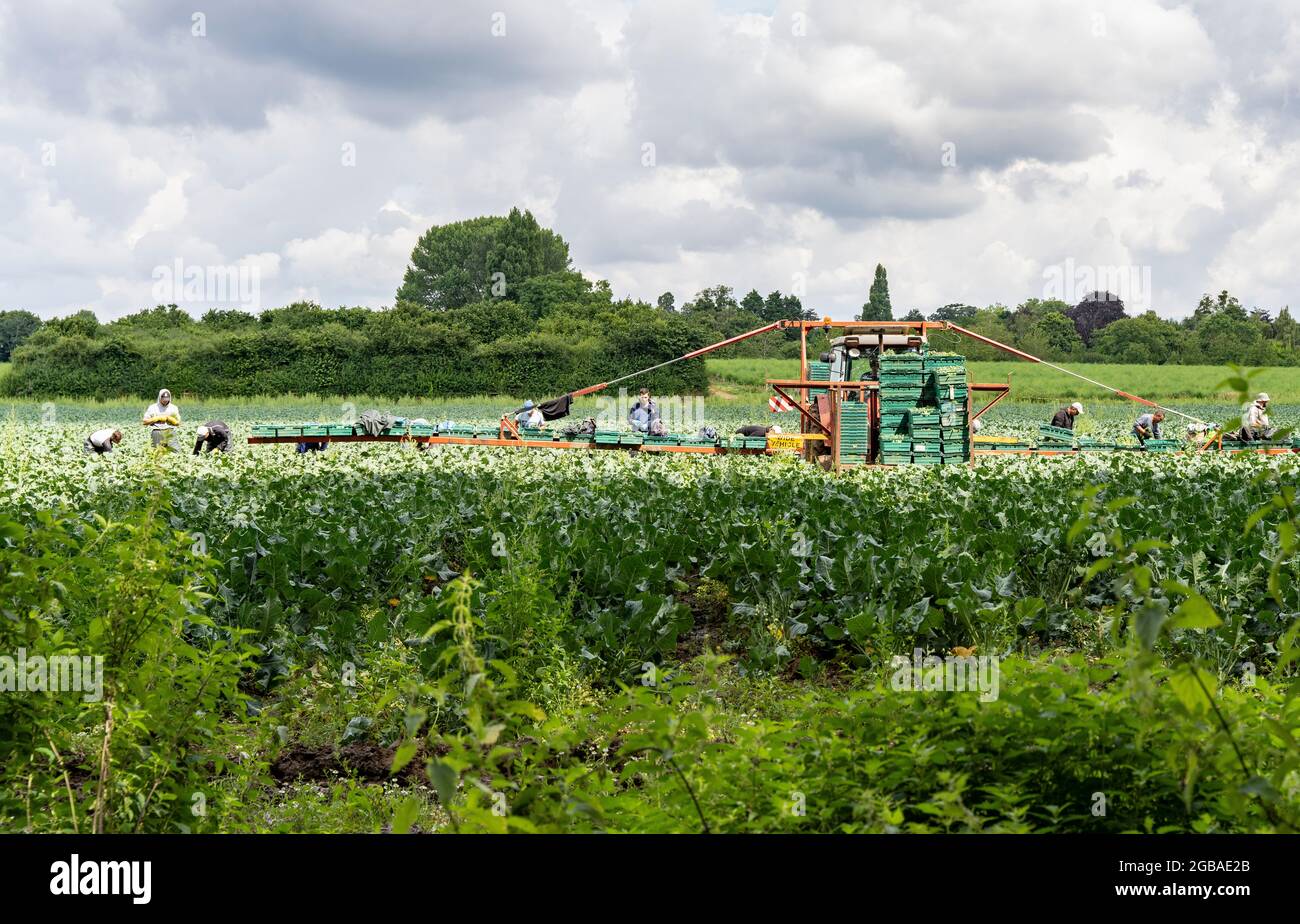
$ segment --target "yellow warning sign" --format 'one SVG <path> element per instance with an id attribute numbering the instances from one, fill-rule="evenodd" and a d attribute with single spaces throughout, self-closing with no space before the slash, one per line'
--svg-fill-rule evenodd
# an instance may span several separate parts
<path id="1" fill-rule="evenodd" d="M 767 442 L 768 449 L 781 450 L 802 450 L 805 439 L 824 439 L 821 435 L 798 434 L 794 435 L 787 435 L 769 436 Z"/>

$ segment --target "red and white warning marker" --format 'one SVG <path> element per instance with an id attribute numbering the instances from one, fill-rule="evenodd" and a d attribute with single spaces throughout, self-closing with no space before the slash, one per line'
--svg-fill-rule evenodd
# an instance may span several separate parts
<path id="1" fill-rule="evenodd" d="M 771 412 L 776 413 L 792 411 L 795 409 L 795 405 L 784 397 L 778 395 L 770 397 L 768 402 Z"/>

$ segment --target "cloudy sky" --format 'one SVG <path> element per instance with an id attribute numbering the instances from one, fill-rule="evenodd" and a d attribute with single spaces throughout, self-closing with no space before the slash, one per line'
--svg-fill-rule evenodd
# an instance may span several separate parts
<path id="1" fill-rule="evenodd" d="M 385 0 L 195 0 L 196 12 L 168 0 L 0 0 L 0 308 L 28 308 L 46 317 L 89 306 L 105 320 L 153 304 L 166 267 L 246 267 L 263 308 L 306 297 L 327 305 L 389 305 L 417 236 L 430 225 L 526 206 L 569 241 L 575 266 L 623 294 L 651 300 L 668 289 L 682 301 L 709 284 L 797 292 L 820 313 L 847 318 L 863 303 L 876 262 L 887 265 L 895 309 L 1083 295 L 1094 279 L 1171 318 L 1188 313 L 1202 292 L 1229 288 L 1248 305 L 1300 304 L 1300 0 L 868 0 L 628 0 L 490 0 L 486 3 Z"/>

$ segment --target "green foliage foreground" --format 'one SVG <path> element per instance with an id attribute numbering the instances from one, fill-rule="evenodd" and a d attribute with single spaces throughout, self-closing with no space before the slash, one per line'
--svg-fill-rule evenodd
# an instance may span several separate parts
<path id="1" fill-rule="evenodd" d="M 0 698 L 0 828 L 7 830 L 289 830 L 1290 831 L 1297 825 L 1295 462 L 1288 458 L 1123 455 L 829 475 L 796 462 L 353 446 L 300 457 L 289 447 L 241 447 L 227 457 L 151 456 L 138 445 L 105 458 L 86 456 L 49 428 L 11 421 L 0 440 L 0 653 L 104 655 L 103 698 L 32 692 Z M 959 645 L 1002 658 L 998 695 L 897 689 L 893 656 L 945 652 Z M 304 754 L 332 769 L 313 776 Z"/>

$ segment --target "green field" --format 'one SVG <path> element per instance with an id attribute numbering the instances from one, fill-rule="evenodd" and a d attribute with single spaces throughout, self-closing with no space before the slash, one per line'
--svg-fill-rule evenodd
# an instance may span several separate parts
<path id="1" fill-rule="evenodd" d="M 12 404 L 0 429 L 0 652 L 105 657 L 103 695 L 0 696 L 0 831 L 89 831 L 98 804 L 103 831 L 1018 832 L 1293 832 L 1299 819 L 1300 707 L 1291 657 L 1300 602 L 1294 514 L 1271 500 L 1295 489 L 1295 458 L 1125 454 L 827 473 L 791 459 L 638 456 L 633 454 L 354 444 L 315 454 L 239 442 L 228 456 L 151 452 L 137 402 Z M 255 422 L 334 419 L 345 410 L 334 400 L 186 403 L 181 446 L 205 417 L 224 417 L 242 437 Z M 984 658 L 972 687 L 945 688 L 916 657 L 955 658 L 959 649 Z M 407 404 L 389 410 L 492 421 L 502 399 Z M 104 458 L 80 451 L 87 430 L 124 423 L 125 445 Z M 753 400 L 705 404 L 719 425 L 764 413 Z M 1090 811 L 1096 791 L 1109 794 L 1104 817 Z"/>
<path id="2" fill-rule="evenodd" d="M 1066 367 L 1097 381 L 1157 401 L 1230 397 L 1234 390 L 1222 384 L 1228 373 L 1224 368 L 1212 366 L 1076 364 Z M 976 382 L 1013 384 L 1012 398 L 1020 401 L 1069 403 L 1074 400 L 1094 400 L 1107 397 L 1107 392 L 1045 366 L 1015 360 L 1004 362 L 975 362 L 970 365 L 970 380 Z M 760 389 L 767 378 L 796 378 L 799 370 L 798 360 L 741 358 L 731 359 L 707 359 L 709 377 L 715 388 L 732 393 Z M 1300 402 L 1300 367 L 1274 367 L 1262 370 L 1253 380 L 1255 387 L 1268 392 L 1276 402 Z"/>

